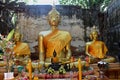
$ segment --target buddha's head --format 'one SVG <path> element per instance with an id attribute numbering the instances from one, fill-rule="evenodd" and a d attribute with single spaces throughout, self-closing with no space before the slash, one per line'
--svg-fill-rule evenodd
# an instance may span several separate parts
<path id="1" fill-rule="evenodd" d="M 99 32 L 95 31 L 91 33 L 92 35 L 93 40 L 97 40 L 98 36 L 98 33 Z"/>
<path id="2" fill-rule="evenodd" d="M 52 8 L 52 9 L 48 14 L 48 21 L 51 26 L 57 27 L 60 22 L 60 14 L 56 9 L 54 5 Z"/>
<path id="3" fill-rule="evenodd" d="M 97 40 L 98 36 L 98 31 L 97 31 L 95 26 L 93 26 L 93 30 L 90 35 L 90 36 L 92 39 L 93 40 Z"/>
<path id="4" fill-rule="evenodd" d="M 15 42 L 21 41 L 22 35 L 21 33 L 20 35 L 19 29 L 20 28 L 16 27 L 13 38 Z"/>

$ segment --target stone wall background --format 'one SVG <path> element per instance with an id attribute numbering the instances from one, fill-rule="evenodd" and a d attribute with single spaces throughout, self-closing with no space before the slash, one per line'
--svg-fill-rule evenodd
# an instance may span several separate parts
<path id="1" fill-rule="evenodd" d="M 118 59 L 117 55 L 118 56 L 120 52 L 120 0 L 113 0 L 109 5 L 106 13 L 105 14 L 105 18 L 106 22 L 104 30 L 104 37 L 103 37 L 107 45 L 109 50 L 109 54 L 116 57 Z"/>
<path id="2" fill-rule="evenodd" d="M 26 6 L 26 12 L 24 13 L 20 13 L 18 18 L 18 22 L 17 26 L 20 27 L 20 30 L 23 35 L 23 41 L 29 43 L 31 48 L 31 51 L 34 51 L 33 47 L 37 45 L 38 39 L 38 35 L 40 31 L 45 31 L 50 29 L 50 27 L 47 21 L 47 16 L 48 12 L 52 9 L 52 6 L 48 5 L 36 5 L 38 6 L 32 5 L 34 6 L 30 5 L 32 6 Z M 60 13 L 61 15 L 61 23 L 59 25 L 59 29 L 68 31 L 70 32 L 72 36 L 72 40 L 71 45 L 72 46 L 79 48 L 80 50 L 84 50 L 85 48 L 85 39 L 84 41 L 85 33 L 85 27 L 83 23 L 83 19 L 82 21 L 83 16 L 82 9 L 78 6 L 61 6 L 57 5 L 56 8 Z M 88 25 L 88 28 L 86 29 L 87 35 L 85 35 L 89 37 L 89 34 L 91 30 L 91 29 Z"/>

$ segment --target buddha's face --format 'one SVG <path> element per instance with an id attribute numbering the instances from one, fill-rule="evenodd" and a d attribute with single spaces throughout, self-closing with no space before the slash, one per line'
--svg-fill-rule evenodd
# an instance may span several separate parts
<path id="1" fill-rule="evenodd" d="M 15 42 L 16 40 L 16 42 L 19 41 L 20 41 L 21 37 L 22 36 L 18 33 L 15 33 L 13 38 Z"/>
<path id="2" fill-rule="evenodd" d="M 48 20 L 50 25 L 53 26 L 58 26 L 58 25 L 60 21 L 59 19 L 60 19 L 58 15 L 57 14 L 55 15 L 50 15 Z"/>
<path id="3" fill-rule="evenodd" d="M 60 16 L 58 12 L 54 9 L 51 11 L 50 12 L 48 15 L 48 21 L 51 26 L 56 26 L 57 27 L 60 21 Z"/>
<path id="4" fill-rule="evenodd" d="M 98 32 L 97 31 L 93 31 L 95 32 L 92 32 L 92 36 L 93 40 L 97 40 L 98 36 Z"/>

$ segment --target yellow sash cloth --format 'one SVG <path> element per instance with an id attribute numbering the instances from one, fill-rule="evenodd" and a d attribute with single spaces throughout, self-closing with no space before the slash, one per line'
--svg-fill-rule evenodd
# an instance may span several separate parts
<path id="1" fill-rule="evenodd" d="M 69 32 L 64 31 L 54 30 L 53 32 L 48 35 L 44 37 L 44 43 L 46 51 L 46 58 L 54 57 L 53 56 L 54 49 L 56 52 L 58 56 L 60 53 L 66 45 L 70 42 L 71 38 L 71 36 Z"/>
<path id="2" fill-rule="evenodd" d="M 19 44 L 14 46 L 13 50 L 16 56 L 17 55 L 30 55 L 30 49 L 28 45 L 28 44 L 20 42 Z"/>
<path id="3" fill-rule="evenodd" d="M 108 50 L 105 44 L 101 41 L 96 41 L 92 43 L 91 43 L 88 48 L 88 51 L 93 57 L 98 58 L 104 58 L 106 54 L 106 53 Z"/>

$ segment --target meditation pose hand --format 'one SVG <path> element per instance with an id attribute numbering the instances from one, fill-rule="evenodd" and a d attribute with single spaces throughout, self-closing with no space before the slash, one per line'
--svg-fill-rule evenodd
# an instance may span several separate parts
<path id="1" fill-rule="evenodd" d="M 51 29 L 52 30 L 47 31 L 43 31 L 39 33 L 39 43 L 38 41 L 39 45 L 38 43 L 39 51 L 39 58 L 40 62 L 51 63 L 51 59 L 53 56 L 53 54 L 54 50 L 55 50 L 57 54 L 56 54 L 57 56 L 55 57 L 59 58 L 56 60 L 59 60 L 60 63 L 62 60 L 69 60 L 71 56 L 71 52 L 70 47 L 71 36 L 69 32 L 60 30 L 59 31 L 58 27 L 60 20 L 60 15 L 59 13 L 55 8 L 54 6 L 52 9 L 48 14 L 48 21 L 50 25 Z"/>

